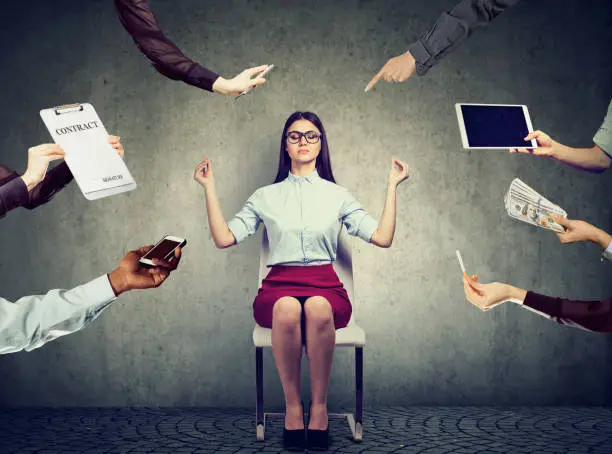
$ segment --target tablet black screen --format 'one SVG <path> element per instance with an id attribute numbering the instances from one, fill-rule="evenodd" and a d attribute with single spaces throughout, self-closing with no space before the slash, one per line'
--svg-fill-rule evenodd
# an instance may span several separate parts
<path id="1" fill-rule="evenodd" d="M 522 106 L 490 106 L 462 105 L 461 108 L 465 126 L 468 143 L 470 147 L 531 147 L 531 142 L 523 140 L 529 133 Z"/>

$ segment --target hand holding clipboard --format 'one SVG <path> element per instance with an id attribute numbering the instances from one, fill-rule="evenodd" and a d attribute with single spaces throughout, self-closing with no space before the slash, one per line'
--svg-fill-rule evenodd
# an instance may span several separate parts
<path id="1" fill-rule="evenodd" d="M 113 148 L 123 148 L 116 144 L 119 140 L 110 139 L 101 121 L 92 105 L 87 103 L 67 105 L 41 110 L 40 115 L 54 140 L 65 152 L 65 160 L 84 196 L 89 200 L 97 199 L 136 189 L 136 184 L 125 163 Z"/>

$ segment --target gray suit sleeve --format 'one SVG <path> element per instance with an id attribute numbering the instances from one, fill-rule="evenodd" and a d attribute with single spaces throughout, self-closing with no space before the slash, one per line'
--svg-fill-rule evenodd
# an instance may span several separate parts
<path id="1" fill-rule="evenodd" d="M 424 33 L 417 41 L 410 45 L 408 49 L 416 61 L 416 71 L 419 76 L 423 75 L 444 56 L 450 52 L 469 36 L 475 28 L 486 25 L 506 9 L 516 4 L 520 0 L 462 0 L 450 10 L 442 13 L 431 29 Z"/>

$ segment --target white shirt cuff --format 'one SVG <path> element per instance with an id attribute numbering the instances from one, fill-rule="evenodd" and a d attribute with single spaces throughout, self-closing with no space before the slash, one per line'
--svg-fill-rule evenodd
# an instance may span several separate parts
<path id="1" fill-rule="evenodd" d="M 84 295 L 84 301 L 92 301 L 91 307 L 88 310 L 87 317 L 88 321 L 93 319 L 112 302 L 117 299 L 112 288 L 108 275 L 105 274 L 87 283 L 82 285 L 80 289 Z"/>
<path id="2" fill-rule="evenodd" d="M 610 261 L 612 261 L 612 241 L 611 241 L 607 248 L 604 251 L 602 255 L 602 261 L 604 257 Z"/>

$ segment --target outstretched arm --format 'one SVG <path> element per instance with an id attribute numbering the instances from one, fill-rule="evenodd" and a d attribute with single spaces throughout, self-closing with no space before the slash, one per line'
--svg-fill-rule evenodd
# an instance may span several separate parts
<path id="1" fill-rule="evenodd" d="M 133 39 L 140 51 L 149 59 L 156 70 L 170 79 L 182 81 L 190 85 L 212 92 L 233 96 L 237 96 L 249 88 L 265 83 L 265 79 L 257 76 L 266 69 L 267 65 L 249 68 L 244 70 L 232 79 L 226 79 L 189 58 L 170 40 L 165 36 L 158 23 L 156 17 L 149 7 L 147 0 L 115 0 L 115 6 L 121 22 Z"/>
<path id="2" fill-rule="evenodd" d="M 213 86 L 219 75 L 187 57 L 176 45 L 165 36 L 158 23 L 156 17 L 149 7 L 147 0 L 115 0 L 115 6 L 121 22 L 133 39 L 139 49 L 151 62 L 154 68 L 168 78 L 182 81 L 186 83 L 208 91 L 213 91 Z"/>
<path id="3" fill-rule="evenodd" d="M 44 295 L 35 295 L 23 297 L 15 302 L 0 298 L 0 354 L 13 353 L 23 350 L 31 351 L 57 338 L 83 329 L 99 316 L 103 310 L 121 294 L 134 289 L 144 289 L 158 287 L 164 282 L 172 271 L 177 268 L 181 258 L 181 249 L 177 248 L 173 257 L 167 261 L 154 259 L 155 267 L 142 267 L 139 261 L 153 246 L 147 246 L 131 252 L 122 259 L 117 268 L 110 273 L 70 290 L 52 289 Z"/>
<path id="4" fill-rule="evenodd" d="M 599 173 L 603 172 L 611 166 L 612 159 L 599 145 L 595 144 L 590 148 L 573 148 L 553 140 L 549 135 L 537 129 L 524 138 L 527 142 L 536 139 L 537 147 L 533 149 L 521 148 L 513 148 L 509 150 L 512 153 L 517 153 L 552 158 L 562 163 L 580 170 L 595 173 Z"/>
<path id="5" fill-rule="evenodd" d="M 433 26 L 415 42 L 409 46 L 405 53 L 392 58 L 387 62 L 367 85 L 365 91 L 369 91 L 381 78 L 389 82 L 404 82 L 416 71 L 419 76 L 423 75 L 445 55 L 449 53 L 470 35 L 473 29 L 487 24 L 507 8 L 515 4 L 520 0 L 462 0 L 449 11 L 442 13 Z"/>
<path id="6" fill-rule="evenodd" d="M 597 301 L 573 300 L 562 298 L 556 298 L 528 291 L 522 304 L 527 308 L 531 308 L 539 312 L 546 313 L 554 320 L 561 324 L 576 326 L 590 331 L 601 332 L 612 332 L 612 299 Z"/>
<path id="7" fill-rule="evenodd" d="M 484 311 L 488 310 L 506 302 L 514 302 L 531 311 L 562 324 L 572 326 L 591 331 L 602 332 L 612 332 L 612 299 L 600 301 L 588 301 L 557 298 L 543 295 L 507 284 L 498 282 L 483 284 L 479 283 L 476 276 L 469 277 L 465 274 L 463 278 L 465 295 L 468 301 Z"/>
<path id="8" fill-rule="evenodd" d="M 77 331 L 85 327 L 92 321 L 116 298 L 108 278 L 104 275 L 86 284 L 77 287 L 71 290 L 51 290 L 47 294 L 22 297 L 14 303 L 0 297 L 0 354 L 13 353 L 22 350 L 30 351 L 43 345 L 57 338 Z"/>
<path id="9" fill-rule="evenodd" d="M 607 113 L 600 127 L 593 138 L 594 145 L 589 148 L 573 148 L 560 143 L 554 140 L 547 134 L 538 130 L 531 133 L 525 138 L 526 142 L 535 139 L 538 145 L 535 149 L 515 148 L 509 150 L 514 153 L 531 154 L 544 157 L 550 157 L 572 167 L 582 170 L 594 173 L 601 173 L 608 169 L 612 164 L 612 99 L 608 106 Z"/>
<path id="10" fill-rule="evenodd" d="M 588 148 L 574 148 L 555 142 L 555 151 L 553 158 L 565 164 L 578 169 L 594 173 L 602 173 L 610 167 L 612 160 L 598 145 Z"/>
<path id="11" fill-rule="evenodd" d="M 553 220 L 566 229 L 562 232 L 556 234 L 561 243 L 570 243 L 588 241 L 595 243 L 605 250 L 612 249 L 612 236 L 605 231 L 594 226 L 582 220 L 572 220 L 557 216 L 553 216 Z"/>
<path id="12" fill-rule="evenodd" d="M 462 42 L 471 35 L 474 29 L 486 25 L 508 8 L 516 4 L 520 0 L 462 0 L 450 10 L 441 14 L 431 29 L 424 33 L 416 42 L 409 46 L 408 50 L 416 61 L 416 71 L 418 75 L 423 75 L 444 56 L 452 51 Z"/>
<path id="13" fill-rule="evenodd" d="M 0 164 L 0 218 L 4 217 L 11 210 L 21 206 L 31 210 L 48 202 L 61 190 L 72 181 L 73 177 L 65 161 L 49 170 L 48 167 L 50 162 L 64 157 L 65 153 L 58 144 L 43 144 L 28 149 L 28 162 L 26 172 L 21 176 L 16 172 Z M 108 140 L 112 147 L 123 157 L 124 153 L 123 147 L 118 136 L 109 136 Z"/>

